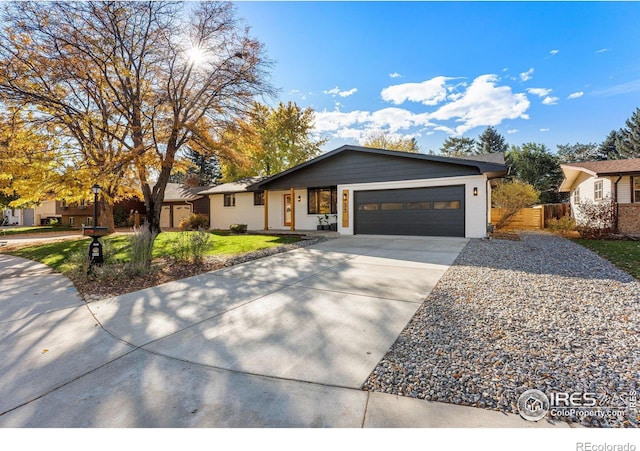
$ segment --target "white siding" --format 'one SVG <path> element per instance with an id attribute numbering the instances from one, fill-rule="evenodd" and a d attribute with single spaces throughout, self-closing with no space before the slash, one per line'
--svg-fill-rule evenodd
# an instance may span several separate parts
<path id="1" fill-rule="evenodd" d="M 579 223 L 580 219 L 580 213 L 575 204 L 575 198 L 576 190 L 579 189 L 579 196 L 580 202 L 595 202 L 595 181 L 602 181 L 603 189 L 603 199 L 607 199 L 611 200 L 613 196 L 612 191 L 613 181 L 608 178 L 595 178 L 583 172 L 578 178 L 571 193 L 570 201 L 573 215 Z M 619 194 L 623 188 L 621 188 L 621 183 L 618 183 Z"/>
<path id="2" fill-rule="evenodd" d="M 474 238 L 482 238 L 486 236 L 487 221 L 488 215 L 487 209 L 488 201 L 487 178 L 483 175 L 468 176 L 415 180 L 344 185 L 338 185 L 338 231 L 344 235 L 353 235 L 354 220 L 353 215 L 353 207 L 354 191 L 390 189 L 395 189 L 461 185 L 465 185 L 465 237 Z M 342 227 L 342 193 L 344 189 L 349 190 L 349 227 Z M 473 195 L 474 188 L 478 188 L 478 196 Z"/>
<path id="3" fill-rule="evenodd" d="M 631 176 L 625 176 L 619 181 L 617 185 L 618 189 L 618 203 L 632 203 L 631 192 Z"/>
<path id="4" fill-rule="evenodd" d="M 295 229 L 303 231 L 306 230 L 316 230 L 318 223 L 318 215 L 314 214 L 308 214 L 308 200 L 307 189 L 294 189 L 295 217 Z M 289 226 L 284 226 L 284 196 L 290 193 L 289 189 L 269 191 L 269 229 L 289 229 Z M 298 201 L 298 196 L 301 199 Z"/>
<path id="5" fill-rule="evenodd" d="M 211 227 L 213 229 L 227 230 L 231 224 L 247 224 L 248 230 L 262 230 L 264 227 L 264 206 L 254 206 L 254 196 L 252 192 L 245 192 L 241 193 L 235 193 L 235 207 L 224 207 L 224 194 L 218 194 L 210 195 Z"/>

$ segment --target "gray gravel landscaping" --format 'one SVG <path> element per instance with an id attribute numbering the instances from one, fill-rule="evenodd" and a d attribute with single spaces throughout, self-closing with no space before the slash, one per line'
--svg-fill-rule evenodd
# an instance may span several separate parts
<path id="1" fill-rule="evenodd" d="M 625 409 L 623 417 L 598 418 L 573 415 L 556 419 L 582 423 L 587 426 L 639 427 L 640 411 L 629 408 L 629 396 L 640 391 L 640 282 L 580 245 L 553 235 L 541 233 L 521 233 L 522 241 L 494 240 L 471 240 L 428 297 L 365 383 L 363 389 L 418 398 L 517 413 L 517 398 L 528 389 L 536 388 L 548 394 L 563 392 L 597 392 L 597 406 L 602 407 L 619 407 Z"/>

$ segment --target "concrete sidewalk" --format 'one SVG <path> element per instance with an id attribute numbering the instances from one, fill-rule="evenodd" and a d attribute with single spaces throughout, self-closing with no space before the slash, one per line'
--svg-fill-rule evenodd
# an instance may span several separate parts
<path id="1" fill-rule="evenodd" d="M 107 300 L 85 304 L 67 279 L 39 264 L 0 254 L 0 383 L 0 427 L 493 427 L 545 427 L 551 424 L 526 422 L 516 415 L 363 391 L 359 388 L 466 242 L 459 239 L 352 238 L 343 238 Z M 565 422 L 554 426 L 569 427 Z"/>

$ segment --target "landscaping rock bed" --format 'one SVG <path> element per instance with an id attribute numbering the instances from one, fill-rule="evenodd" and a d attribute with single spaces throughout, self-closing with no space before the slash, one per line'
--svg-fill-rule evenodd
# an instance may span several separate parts
<path id="1" fill-rule="evenodd" d="M 522 241 L 498 240 L 471 240 L 428 297 L 365 383 L 363 389 L 437 401 L 472 406 L 518 414 L 517 402 L 519 395 L 528 389 L 539 389 L 548 395 L 561 392 L 596 393 L 598 407 L 619 407 L 626 410 L 621 418 L 605 418 L 572 416 L 547 418 L 581 423 L 588 426 L 639 427 L 640 411 L 628 408 L 629 398 L 640 391 L 640 282 L 580 245 L 554 235 L 528 232 L 520 234 Z"/>

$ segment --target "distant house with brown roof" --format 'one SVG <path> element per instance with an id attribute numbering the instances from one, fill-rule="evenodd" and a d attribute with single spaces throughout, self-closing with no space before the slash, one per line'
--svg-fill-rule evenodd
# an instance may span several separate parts
<path id="1" fill-rule="evenodd" d="M 579 203 L 612 201 L 616 209 L 616 227 L 619 232 L 634 234 L 640 233 L 640 158 L 636 159 L 595 161 L 565 164 L 561 165 L 564 179 L 560 187 L 560 192 L 569 192 L 574 217 L 580 217 L 576 207 Z"/>
<path id="2" fill-rule="evenodd" d="M 190 187 L 186 185 L 175 183 L 168 183 L 165 190 L 165 194 L 161 212 L 160 223 L 160 228 L 177 228 L 181 220 L 187 217 L 192 213 L 204 215 L 211 224 L 210 206 L 209 197 L 200 193 L 212 188 L 211 186 Z"/>

